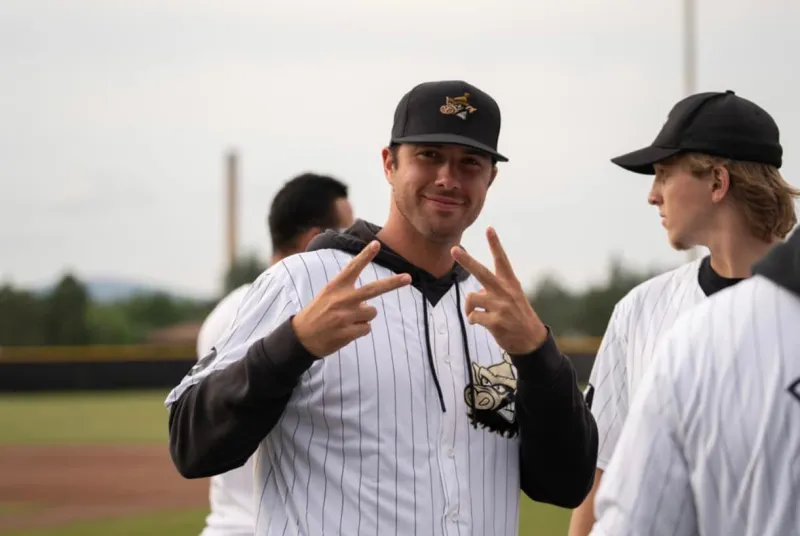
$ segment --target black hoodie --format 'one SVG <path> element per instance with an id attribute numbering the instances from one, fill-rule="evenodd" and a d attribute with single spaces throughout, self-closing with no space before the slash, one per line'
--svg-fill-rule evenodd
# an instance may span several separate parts
<path id="1" fill-rule="evenodd" d="M 221 370 L 213 372 L 196 385 L 186 390 L 170 408 L 169 422 L 170 452 L 175 465 L 184 477 L 195 478 L 217 475 L 243 465 L 279 420 L 300 377 L 315 361 L 297 340 L 288 319 L 271 334 L 251 345 L 245 357 Z M 575 371 L 569 359 L 561 355 L 551 334 L 542 347 L 529 355 L 510 357 L 517 371 L 517 392 L 515 397 L 516 429 L 520 444 L 521 490 L 533 500 L 573 508 L 582 502 L 592 487 L 598 447 L 596 423 L 577 383 Z M 437 278 L 412 265 L 384 245 L 373 262 L 394 272 L 411 274 L 413 286 L 425 296 L 424 305 L 437 303 L 456 283 L 471 277 L 457 263 L 448 275 Z M 344 233 L 329 231 L 315 238 L 307 250 L 335 249 L 355 254 L 376 237 L 379 227 L 360 221 Z M 424 313 L 428 363 L 438 391 L 441 410 L 447 412 L 433 365 L 427 321 L 428 315 Z M 458 295 L 462 337 L 466 338 L 463 315 L 463 296 Z M 474 381 L 468 352 L 465 356 L 470 384 Z"/>
<path id="2" fill-rule="evenodd" d="M 757 274 L 767 278 L 782 287 L 799 296 L 800 296 L 800 232 L 796 229 L 787 240 L 775 246 L 759 261 L 753 265 L 753 275 Z"/>

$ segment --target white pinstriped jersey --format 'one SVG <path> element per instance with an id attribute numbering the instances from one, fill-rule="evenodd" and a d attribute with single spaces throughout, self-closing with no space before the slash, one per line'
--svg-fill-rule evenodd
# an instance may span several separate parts
<path id="1" fill-rule="evenodd" d="M 597 423 L 599 436 L 598 468 L 605 469 L 611 458 L 627 415 L 630 403 L 642 377 L 651 363 L 656 345 L 665 331 L 670 328 L 678 316 L 706 298 L 698 280 L 698 273 L 702 260 L 696 260 L 647 280 L 630 291 L 615 307 L 595 359 L 589 382 L 595 389 L 592 411 Z"/>
<path id="2" fill-rule="evenodd" d="M 253 497 L 254 460 L 251 458 L 242 466 L 222 474 L 211 477 L 209 484 L 209 500 L 210 512 L 206 519 L 206 525 L 199 536 L 252 536 L 255 516 L 255 507 Z M 242 285 L 229 293 L 218 303 L 205 320 L 199 332 L 196 346 L 199 359 L 207 355 L 234 322 L 242 300 L 251 285 Z"/>
<path id="3" fill-rule="evenodd" d="M 800 333 L 800 297 L 757 274 L 749 280 L 718 293 L 678 320 L 659 346 L 654 363 L 642 381 L 616 451 L 604 475 L 596 497 L 597 522 L 591 536 L 679 536 L 702 535 L 751 536 L 800 534 Z"/>
<path id="4" fill-rule="evenodd" d="M 440 411 L 438 397 L 426 358 L 422 294 L 410 285 L 369 301 L 378 311 L 371 334 L 348 345 L 335 355 L 315 362 L 301 379 L 279 421 L 262 442 L 256 454 L 256 534 L 263 536 L 290 534 L 379 534 L 383 536 L 417 534 L 456 536 L 479 535 L 517 536 L 520 494 L 519 437 L 469 425 L 465 395 L 468 380 L 454 286 L 436 305 L 427 305 L 431 348 L 447 411 Z M 198 374 L 188 376 L 168 395 L 168 405 L 205 376 L 242 358 L 250 345 L 306 306 L 321 289 L 353 257 L 347 253 L 329 249 L 295 255 L 270 268 L 254 284 L 243 301 L 236 327 L 221 338 L 215 360 Z M 481 325 L 465 325 L 478 395 L 496 403 L 516 388 L 516 371 L 493 338 Z M 373 263 L 362 272 L 359 285 L 392 275 L 390 271 Z M 461 298 L 481 287 L 472 276 L 458 286 Z M 513 404 L 500 410 L 495 418 L 513 420 Z"/>

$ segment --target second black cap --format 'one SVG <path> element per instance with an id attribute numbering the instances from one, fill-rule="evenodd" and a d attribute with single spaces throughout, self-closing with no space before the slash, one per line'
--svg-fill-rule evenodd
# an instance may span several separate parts
<path id="1" fill-rule="evenodd" d="M 681 100 L 672 108 L 664 125 L 650 146 L 613 158 L 612 162 L 629 171 L 645 174 L 655 174 L 654 164 L 681 153 L 696 152 L 729 159 L 767 164 L 780 168 L 782 164 L 782 150 L 777 124 L 763 108 L 729 90 L 724 92 L 708 92 L 695 94 Z"/>

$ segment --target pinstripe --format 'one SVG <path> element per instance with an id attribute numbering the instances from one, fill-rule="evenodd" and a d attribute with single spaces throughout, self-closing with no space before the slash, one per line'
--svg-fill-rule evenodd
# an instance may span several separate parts
<path id="1" fill-rule="evenodd" d="M 765 489 L 767 495 L 766 499 L 768 503 L 772 503 L 771 492 L 775 478 L 771 475 L 771 466 L 768 462 L 764 467 L 766 484 Z M 754 348 L 761 348 L 759 341 L 759 334 L 762 329 L 759 324 L 759 315 L 751 313 L 749 316 L 753 326 L 753 344 Z M 767 384 L 762 366 L 757 362 L 757 367 L 762 395 L 767 390 Z M 755 302 L 756 298 L 756 291 L 758 287 L 754 285 L 753 292 L 750 297 L 751 302 Z M 776 322 L 776 330 L 780 341 L 780 329 L 779 322 Z M 778 315 L 777 319 L 781 319 Z"/>
<path id="2" fill-rule="evenodd" d="M 485 341 L 486 345 L 486 355 L 485 360 L 489 362 L 491 354 L 488 331 L 484 330 Z M 483 447 L 485 453 L 488 450 L 486 445 L 488 434 L 482 433 L 483 441 Z M 494 496 L 494 489 L 490 495 L 492 500 L 491 503 L 491 508 L 487 511 L 495 511 Z M 487 500 L 486 493 L 488 486 L 484 485 L 484 506 L 490 501 Z M 484 456 L 482 461 L 484 469 L 484 479 L 486 479 L 486 456 Z M 488 517 L 484 512 L 484 527 L 487 521 L 489 521 Z M 491 478 L 493 487 L 494 487 L 494 481 L 493 474 L 489 474 L 489 478 Z"/>
<path id="3" fill-rule="evenodd" d="M 301 421 L 298 408 L 297 413 L 295 426 L 292 435 L 291 444 L 296 445 L 296 436 L 299 429 Z M 296 295 L 300 295 L 297 288 L 297 284 L 291 272 L 286 264 L 283 264 L 292 283 Z M 287 497 L 294 494 L 293 493 L 297 477 L 297 471 L 292 471 L 292 482 Z M 296 467 L 296 461 L 298 449 L 293 447 L 291 454 L 292 458 L 292 467 Z M 289 527 L 289 522 L 290 518 L 287 514 L 286 521 L 282 534 L 285 534 Z M 298 520 L 300 514 L 297 505 L 294 505 L 295 519 Z M 311 285 L 312 290 L 311 291 L 313 295 L 313 285 Z M 288 500 L 285 506 L 289 506 Z M 299 524 L 296 520 L 296 525 L 300 525 Z"/>
<path id="4" fill-rule="evenodd" d="M 362 508 L 361 510 L 362 493 L 363 471 L 363 434 L 361 417 L 362 413 L 362 390 L 358 388 L 358 431 L 359 453 L 359 467 L 358 490 L 358 498 L 357 509 L 358 513 L 357 534 L 361 534 Z M 356 358 L 355 360 L 358 386 L 361 386 L 360 362 L 358 348 L 358 341 L 354 341 L 353 346 Z M 342 266 L 335 252 L 333 256 L 341 272 Z M 344 483 L 344 476 L 342 479 L 342 486 Z M 343 453 L 344 451 L 344 439 L 343 441 Z M 359 276 L 359 285 L 361 284 Z"/>
<path id="5" fill-rule="evenodd" d="M 306 457 L 309 468 L 311 463 L 311 445 L 313 441 L 315 432 L 314 417 L 311 408 L 312 395 L 311 384 L 309 380 L 306 384 L 308 388 L 309 394 L 306 406 L 310 428 L 310 432 L 306 452 Z M 305 510 L 305 526 L 307 531 L 309 526 L 309 519 L 310 501 L 308 501 L 312 472 L 309 470 L 306 488 L 306 497 L 307 502 Z M 308 265 L 304 260 L 303 256 L 299 256 L 307 275 L 312 299 L 317 295 L 314 289 L 314 281 L 309 270 Z M 320 375 L 322 386 L 322 412 L 324 417 L 325 413 L 324 402 L 324 363 Z M 327 483 L 326 472 L 323 470 L 323 513 L 325 504 L 325 495 L 327 492 Z M 323 467 L 326 465 L 328 452 L 329 434 L 326 437 L 325 461 Z M 310 371 L 305 374 L 310 378 L 311 374 Z M 320 263 L 323 267 L 324 271 L 324 263 Z M 328 280 L 326 274 L 326 284 Z M 325 517 L 323 514 L 323 523 Z"/>
<path id="6" fill-rule="evenodd" d="M 270 535 L 270 529 L 278 511 L 278 507 L 288 503 L 288 497 L 289 489 L 280 466 L 280 460 L 283 454 L 284 438 L 284 427 L 282 425 L 285 418 L 285 414 L 281 418 L 277 427 L 277 438 L 273 441 L 281 449 L 274 454 L 274 460 L 271 464 L 270 471 L 265 480 L 264 489 L 268 486 L 270 473 L 274 476 L 276 496 L 280 501 L 273 502 L 266 533 Z M 283 484 L 284 492 L 281 498 L 280 487 L 278 483 L 279 477 Z M 259 516 L 263 508 L 263 491 L 262 493 L 262 501 L 259 505 Z M 281 512 L 284 516 L 286 513 Z"/>
<path id="7" fill-rule="evenodd" d="M 384 315 L 384 321 L 387 332 L 386 336 L 388 340 L 388 346 L 390 358 L 392 374 L 392 378 L 395 412 L 397 412 L 398 405 L 398 395 L 393 346 L 391 335 L 392 331 L 389 326 L 387 315 Z M 395 482 L 394 486 L 395 494 L 395 535 L 398 531 L 397 519 L 398 497 L 398 479 L 399 464 L 395 464 Z M 395 439 L 394 443 L 395 449 L 395 460 L 398 456 L 398 435 L 396 427 L 394 435 Z M 376 280 L 380 279 L 376 266 L 373 263 L 372 266 Z M 386 309 L 383 294 L 379 298 L 382 308 Z M 376 365 L 377 367 L 377 358 Z"/>
<path id="8" fill-rule="evenodd" d="M 376 419 L 376 423 L 375 428 L 377 433 L 376 448 L 377 453 L 376 460 L 376 497 L 375 501 L 376 517 L 376 534 L 380 534 L 380 518 L 381 474 L 381 424 L 380 395 L 382 390 L 378 390 L 376 394 L 377 408 L 375 413 Z M 374 334 L 375 333 L 371 331 L 369 336 L 372 344 L 373 354 L 373 362 L 375 366 L 376 384 L 378 383 L 380 377 L 380 373 L 378 369 L 377 355 L 377 349 Z M 359 276 L 359 287 L 363 284 Z"/>
<path id="9" fill-rule="evenodd" d="M 405 326 L 405 317 L 402 306 L 402 297 L 399 289 L 394 291 L 397 297 L 398 309 L 400 313 L 401 324 L 400 328 L 403 334 L 403 342 L 405 353 L 405 357 L 409 378 L 409 395 L 410 415 L 412 416 L 411 431 L 411 453 L 413 480 L 413 484 L 412 488 L 413 492 L 414 518 L 414 526 L 417 526 L 417 484 L 416 461 L 416 444 L 414 428 L 414 401 L 412 375 L 412 371 L 410 361 L 410 356 Z"/>
<path id="10" fill-rule="evenodd" d="M 508 510 L 510 506 L 510 503 L 515 501 L 510 501 L 509 496 L 510 490 L 508 484 L 505 487 L 505 494 L 506 516 L 503 516 L 503 532 L 504 534 L 508 533 L 508 521 L 510 516 Z M 512 474 L 511 458 L 509 454 L 509 450 L 515 443 L 508 441 L 506 447 L 505 453 L 506 457 L 506 470 L 504 473 L 508 479 L 508 475 Z"/>
<path id="11" fill-rule="evenodd" d="M 492 511 L 497 511 L 497 500 L 500 496 L 500 492 L 503 488 L 500 483 L 500 478 L 502 478 L 500 467 L 500 456 L 493 456 L 494 474 L 494 483 L 492 497 Z M 494 452 L 500 452 L 504 441 L 500 436 L 494 434 L 493 438 L 494 444 Z M 500 521 L 495 517 L 495 530 L 498 530 L 497 524 Z"/>
<path id="12" fill-rule="evenodd" d="M 486 504 L 485 468 L 485 456 L 481 456 L 481 473 L 480 471 L 481 483 L 479 487 L 482 494 L 482 504 Z M 480 362 L 480 351 L 478 347 L 477 335 L 477 331 L 473 329 L 472 334 L 474 353 L 477 362 Z M 487 517 L 484 512 L 482 516 L 483 535 L 487 533 L 486 524 Z M 481 434 L 482 452 L 486 452 L 485 444 L 486 434 Z"/>
<path id="13" fill-rule="evenodd" d="M 419 356 L 426 352 L 423 346 L 424 337 L 420 320 L 419 310 L 423 307 L 421 302 L 418 310 L 416 303 L 416 298 L 413 288 L 408 287 L 413 302 L 415 306 L 414 309 L 416 317 L 416 323 L 419 345 Z M 429 474 L 434 475 L 431 460 L 431 451 L 433 447 L 430 440 L 430 426 L 429 415 L 426 410 L 423 414 L 425 418 L 426 445 L 428 445 L 427 459 L 428 459 Z M 426 373 L 423 378 L 425 388 L 424 393 L 425 407 L 429 408 L 428 392 L 430 388 L 429 383 L 429 378 Z M 433 477 L 429 478 L 431 491 L 431 505 L 435 504 L 434 499 Z M 435 534 L 436 517 L 432 507 L 431 509 L 432 523 L 432 534 Z M 426 298 L 422 296 L 423 301 Z M 439 468 L 440 473 L 442 468 Z"/>
<path id="14" fill-rule="evenodd" d="M 731 450 L 725 438 L 725 432 L 718 434 L 721 449 L 720 454 L 717 460 L 720 462 L 720 472 L 730 472 L 734 471 L 734 463 L 730 460 Z M 706 321 L 708 332 L 708 338 L 712 344 L 710 345 L 711 353 L 711 358 L 715 360 L 719 358 L 718 351 L 714 344 L 716 330 L 715 322 L 713 318 L 701 319 Z M 723 419 L 727 418 L 727 413 L 726 408 L 720 406 L 717 408 L 719 418 Z M 721 500 L 722 496 L 718 487 L 716 489 L 717 500 Z M 714 426 L 715 428 L 723 423 L 718 422 Z"/>
<path id="15" fill-rule="evenodd" d="M 325 523 L 326 517 L 324 514 L 327 504 L 327 490 L 328 486 L 327 469 L 330 441 L 330 426 L 328 420 L 328 413 L 326 409 L 325 399 L 325 395 L 327 391 L 325 387 L 325 365 L 320 375 L 321 381 L 321 392 L 322 414 L 326 432 L 323 465 L 323 493 L 321 519 L 322 521 L 322 532 L 325 533 Z M 323 271 L 325 279 L 325 286 L 329 283 L 330 279 L 324 262 L 319 252 L 315 252 Z M 306 490 L 306 496 L 310 496 L 311 472 L 310 470 Z M 312 433 L 309 439 L 308 458 L 310 464 L 310 451 L 313 435 L 313 427 Z M 304 264 L 309 277 L 309 283 L 313 284 L 307 265 L 304 260 Z M 341 364 L 341 353 L 337 351 L 335 358 Z M 308 528 L 308 512 L 311 508 L 306 508 L 306 525 Z M 310 410 L 310 397 L 309 400 L 309 414 L 311 417 Z M 313 295 L 313 285 L 312 287 L 312 297 Z"/>

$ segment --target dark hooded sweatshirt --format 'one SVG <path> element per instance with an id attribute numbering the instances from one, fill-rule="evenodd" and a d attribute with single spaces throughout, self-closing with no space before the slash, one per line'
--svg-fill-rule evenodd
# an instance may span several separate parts
<path id="1" fill-rule="evenodd" d="M 170 408 L 169 423 L 170 453 L 179 472 L 186 478 L 209 477 L 239 467 L 254 453 L 261 441 L 278 422 L 301 376 L 316 360 L 297 340 L 289 319 L 267 336 L 251 345 L 245 357 L 223 369 L 214 372 L 186 391 Z M 520 443 L 521 490 L 533 500 L 569 508 L 579 506 L 592 487 L 598 447 L 598 436 L 595 422 L 576 380 L 576 373 L 569 359 L 561 355 L 551 334 L 541 347 L 529 355 L 510 356 L 517 371 L 516 422 Z M 412 285 L 424 295 L 423 307 L 430 303 L 435 305 L 455 284 L 468 278 L 469 274 L 457 264 L 447 276 L 437 278 L 412 265 L 384 245 L 373 262 L 396 273 L 412 274 Z M 317 237 L 307 250 L 336 249 L 357 255 L 375 237 L 379 227 L 360 221 L 344 233 L 329 231 Z M 440 410 L 446 411 L 432 361 L 426 314 L 424 314 L 428 364 L 439 394 Z M 463 318 L 464 296 L 459 296 L 459 313 Z M 461 318 L 462 337 L 466 337 L 465 320 Z M 472 371 L 467 353 L 467 371 Z"/>
<path id="2" fill-rule="evenodd" d="M 800 233 L 796 229 L 791 236 L 784 242 L 777 245 L 765 256 L 753 266 L 753 275 L 757 274 L 769 279 L 778 285 L 799 296 L 800 296 Z"/>

